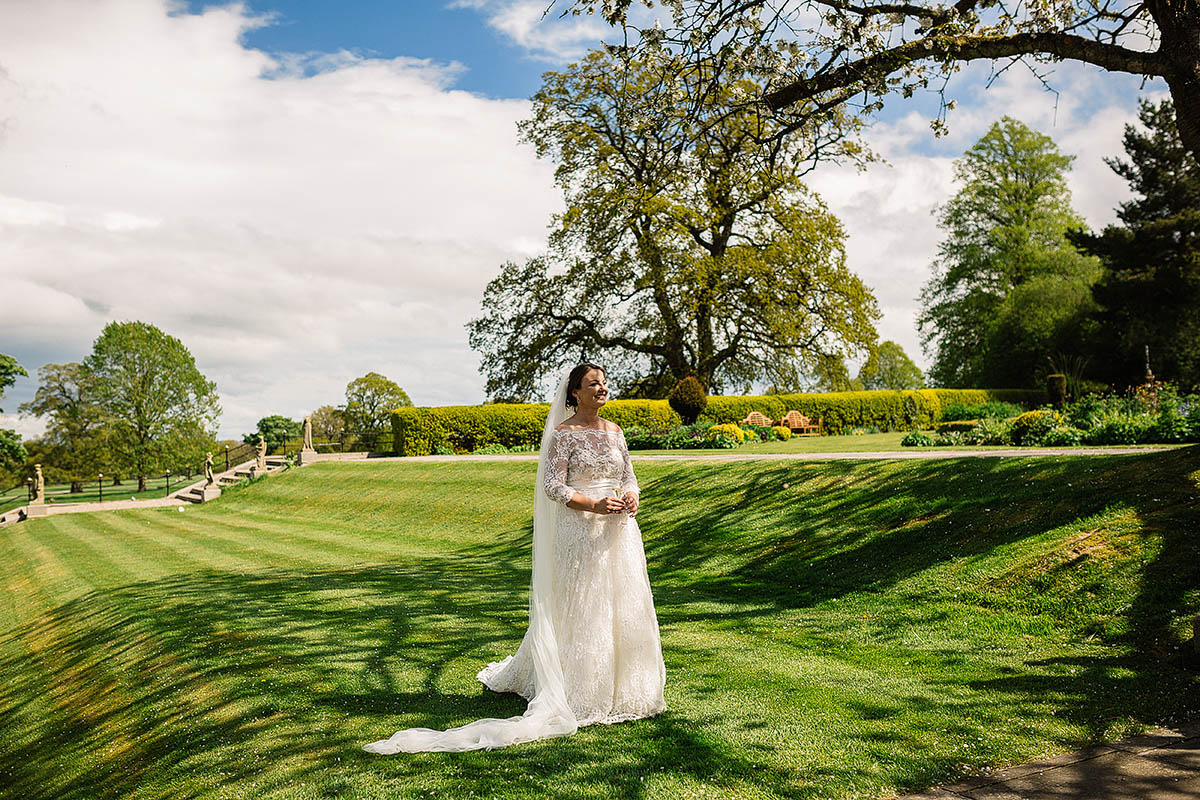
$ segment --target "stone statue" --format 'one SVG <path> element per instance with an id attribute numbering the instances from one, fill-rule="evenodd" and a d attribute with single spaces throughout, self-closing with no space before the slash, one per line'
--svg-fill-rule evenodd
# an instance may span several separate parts
<path id="1" fill-rule="evenodd" d="M 256 464 L 255 466 L 257 471 L 264 473 L 267 471 L 267 464 L 266 459 L 267 449 L 267 445 L 264 438 L 260 435 L 258 438 Z"/>
<path id="2" fill-rule="evenodd" d="M 212 452 L 207 452 L 204 468 L 205 482 L 206 486 L 214 484 L 215 481 Z"/>
<path id="3" fill-rule="evenodd" d="M 308 450 L 313 450 L 312 429 L 311 416 L 305 416 L 303 423 L 303 449 Z"/>
<path id="4" fill-rule="evenodd" d="M 35 464 L 35 474 L 33 486 L 33 496 L 30 504 L 45 504 L 45 485 L 41 464 Z"/>

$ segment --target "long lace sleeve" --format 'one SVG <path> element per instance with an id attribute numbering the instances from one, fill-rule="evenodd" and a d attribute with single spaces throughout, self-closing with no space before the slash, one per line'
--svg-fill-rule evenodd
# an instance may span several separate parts
<path id="1" fill-rule="evenodd" d="M 620 438 L 620 445 L 622 452 L 624 463 L 623 473 L 621 479 L 621 489 L 622 493 L 631 491 L 640 495 L 640 490 L 633 469 L 627 443 L 622 431 Z"/>
<path id="2" fill-rule="evenodd" d="M 557 432 L 553 435 L 544 476 L 544 490 L 551 499 L 565 505 L 571 500 L 575 493 L 573 489 L 566 485 L 569 450 L 569 437 Z"/>

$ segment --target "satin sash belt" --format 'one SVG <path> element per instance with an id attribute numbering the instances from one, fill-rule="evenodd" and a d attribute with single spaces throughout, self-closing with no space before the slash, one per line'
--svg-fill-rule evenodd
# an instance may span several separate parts
<path id="1" fill-rule="evenodd" d="M 595 499 L 605 496 L 614 496 L 614 490 L 620 495 L 620 482 L 613 478 L 590 481 L 577 481 L 566 484 L 572 489 L 588 497 Z"/>

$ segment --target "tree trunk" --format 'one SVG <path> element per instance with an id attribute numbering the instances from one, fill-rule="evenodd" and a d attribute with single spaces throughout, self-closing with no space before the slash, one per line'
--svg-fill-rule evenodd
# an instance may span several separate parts
<path id="1" fill-rule="evenodd" d="M 142 492 L 146 492 L 146 477 L 143 475 L 138 475 L 138 484 L 137 491 Z"/>
<path id="2" fill-rule="evenodd" d="M 72 480 L 70 487 L 70 493 L 83 493 L 83 486 L 82 481 Z"/>
<path id="3" fill-rule="evenodd" d="M 114 475 L 111 486 L 121 486 L 122 482 L 119 475 Z"/>
<path id="4" fill-rule="evenodd" d="M 1183 145 L 1200 161 L 1200 0 L 1159 0 L 1148 5 L 1161 33 L 1160 52 L 1168 65 L 1165 79 L 1170 89 L 1175 109 L 1178 132 Z"/>

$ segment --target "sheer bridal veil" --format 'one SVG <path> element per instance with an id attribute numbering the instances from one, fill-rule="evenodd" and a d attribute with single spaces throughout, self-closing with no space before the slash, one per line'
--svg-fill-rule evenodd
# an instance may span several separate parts
<path id="1" fill-rule="evenodd" d="M 578 729 L 576 719 L 567 702 L 551 613 L 552 604 L 555 537 L 558 516 L 563 508 L 548 497 L 543 489 L 553 431 L 571 414 L 566 404 L 569 370 L 561 378 L 552 400 L 543 433 L 534 494 L 535 499 L 529 622 L 523 645 L 530 649 L 535 673 L 534 695 L 523 715 L 504 719 L 493 718 L 481 719 L 463 726 L 442 731 L 425 728 L 412 728 L 399 731 L 389 738 L 366 745 L 364 750 L 381 754 L 433 751 L 460 751 L 497 748 L 548 737 L 571 735 Z"/>

